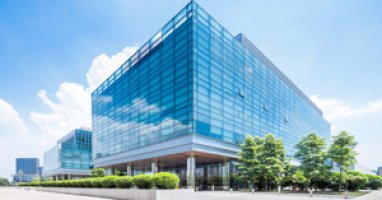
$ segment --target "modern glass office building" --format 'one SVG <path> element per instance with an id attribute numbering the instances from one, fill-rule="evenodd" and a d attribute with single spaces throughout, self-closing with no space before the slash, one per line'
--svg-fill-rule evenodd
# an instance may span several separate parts
<path id="1" fill-rule="evenodd" d="M 84 128 L 80 128 L 72 131 L 58 141 L 56 145 L 52 148 L 45 152 L 44 157 L 44 162 L 43 177 L 51 177 L 56 180 L 59 179 L 67 179 L 83 177 L 90 176 L 91 174 L 90 170 L 92 167 L 92 132 L 88 129 Z"/>
<path id="2" fill-rule="evenodd" d="M 228 187 L 231 173 L 235 172 L 232 163 L 238 157 L 239 145 L 247 135 L 262 136 L 268 133 L 274 133 L 277 137 L 282 138 L 289 153 L 293 153 L 293 145 L 303 136 L 311 132 L 317 133 L 329 140 L 330 136 L 330 124 L 323 118 L 321 110 L 315 105 L 265 56 L 242 34 L 235 36 L 229 32 L 199 6 L 195 2 L 191 2 L 176 15 L 103 83 L 92 93 L 93 153 L 95 167 L 116 168 L 130 174 L 144 173 L 160 171 L 173 171 L 181 177 L 181 185 L 207 187 L 211 185 Z"/>
<path id="3" fill-rule="evenodd" d="M 16 158 L 16 163 L 15 161 L 16 166 L 14 180 L 16 182 L 31 182 L 35 177 L 39 177 L 39 163 L 40 163 L 38 158 Z"/>

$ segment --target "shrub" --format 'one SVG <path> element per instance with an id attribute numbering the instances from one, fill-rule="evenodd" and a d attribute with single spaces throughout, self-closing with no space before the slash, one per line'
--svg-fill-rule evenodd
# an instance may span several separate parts
<path id="1" fill-rule="evenodd" d="M 67 181 L 57 181 L 56 183 L 56 187 L 65 187 L 65 182 Z"/>
<path id="2" fill-rule="evenodd" d="M 49 181 L 47 186 L 50 187 L 57 187 L 59 181 Z"/>
<path id="3" fill-rule="evenodd" d="M 119 170 L 115 169 L 113 175 L 116 176 L 123 176 L 123 173 Z"/>
<path id="4" fill-rule="evenodd" d="M 118 177 L 114 176 L 109 176 L 101 178 L 101 183 L 102 187 L 106 188 L 110 188 L 115 187 L 115 183 L 114 180 Z"/>
<path id="5" fill-rule="evenodd" d="M 382 178 L 376 175 L 369 175 L 368 173 L 367 177 L 368 181 L 367 182 L 367 187 L 368 187 L 374 190 L 378 189 L 382 187 Z"/>
<path id="6" fill-rule="evenodd" d="M 31 182 L 33 183 L 29 183 L 25 186 L 36 186 L 34 187 L 38 186 L 41 186 L 41 182 Z"/>
<path id="7" fill-rule="evenodd" d="M 73 179 L 74 185 L 74 187 L 82 187 L 82 183 L 80 179 L 75 179 L 74 181 Z"/>
<path id="8" fill-rule="evenodd" d="M 43 187 L 47 187 L 49 183 L 49 181 L 45 181 L 47 182 L 41 182 L 41 186 Z"/>
<path id="9" fill-rule="evenodd" d="M 76 180 L 68 180 L 68 183 L 69 187 L 77 187 L 77 185 Z"/>
<path id="10" fill-rule="evenodd" d="M 77 183 L 78 187 L 87 187 L 87 185 L 86 178 L 81 179 L 77 180 L 78 182 Z"/>
<path id="11" fill-rule="evenodd" d="M 94 178 L 84 178 L 86 179 L 82 179 L 84 186 L 82 187 L 93 187 L 92 184 L 92 179 Z"/>
<path id="12" fill-rule="evenodd" d="M 101 168 L 93 168 L 91 172 L 93 178 L 94 177 L 104 177 L 105 175 L 105 169 Z"/>
<path id="13" fill-rule="evenodd" d="M 102 178 L 92 178 L 92 187 L 99 188 L 97 187 L 102 187 Z"/>
<path id="14" fill-rule="evenodd" d="M 341 190 L 343 190 L 345 185 L 345 175 L 343 174 L 340 180 L 340 173 L 338 172 L 332 172 L 330 178 L 330 184 L 327 186 L 333 191 L 338 191 L 339 189 L 339 182 L 341 179 L 341 183 L 342 187 Z"/>
<path id="15" fill-rule="evenodd" d="M 152 188 L 154 184 L 153 181 L 153 175 L 143 174 L 139 174 L 141 175 L 134 176 L 133 179 L 133 184 L 137 187 L 143 189 L 148 189 Z"/>
<path id="16" fill-rule="evenodd" d="M 62 187 L 71 187 L 71 183 L 69 182 L 72 180 L 67 180 L 62 182 Z"/>
<path id="17" fill-rule="evenodd" d="M 155 186 L 160 189 L 172 189 L 176 188 L 180 180 L 177 175 L 167 172 L 161 172 L 154 175 L 153 180 Z"/>
<path id="18" fill-rule="evenodd" d="M 71 187 L 79 187 L 78 182 L 78 180 L 74 179 L 75 180 L 70 180 L 70 183 Z"/>
<path id="19" fill-rule="evenodd" d="M 346 179 L 349 191 L 357 191 L 362 188 L 364 188 L 367 182 L 367 178 L 363 176 L 357 175 L 349 175 Z"/>
<path id="20" fill-rule="evenodd" d="M 121 188 L 131 188 L 133 185 L 133 177 L 129 176 L 121 176 L 123 177 L 118 177 L 114 180 L 116 187 Z"/>
<path id="21" fill-rule="evenodd" d="M 17 186 L 29 186 L 29 184 L 24 182 L 21 182 L 17 183 Z"/>

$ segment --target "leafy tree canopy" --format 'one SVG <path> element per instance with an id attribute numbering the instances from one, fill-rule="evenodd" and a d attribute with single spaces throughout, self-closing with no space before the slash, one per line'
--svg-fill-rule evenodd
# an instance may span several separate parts
<path id="1" fill-rule="evenodd" d="M 325 164 L 326 154 L 325 150 L 326 144 L 324 138 L 321 137 L 314 133 L 311 133 L 300 140 L 295 146 L 297 150 L 294 156 L 297 160 L 299 160 L 301 164 L 300 168 L 304 173 L 304 174 L 307 179 L 309 184 L 312 184 L 318 177 L 321 174 L 326 170 Z"/>
<path id="2" fill-rule="evenodd" d="M 101 168 L 93 168 L 91 172 L 93 178 L 94 177 L 104 177 L 105 175 L 105 169 Z"/>
<path id="3" fill-rule="evenodd" d="M 0 186 L 9 186 L 10 184 L 10 183 L 7 178 L 0 177 Z"/>

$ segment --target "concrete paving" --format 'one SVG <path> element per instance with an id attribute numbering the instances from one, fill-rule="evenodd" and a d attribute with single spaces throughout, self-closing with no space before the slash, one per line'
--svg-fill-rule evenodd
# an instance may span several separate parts
<path id="1" fill-rule="evenodd" d="M 193 193 L 192 199 L 199 200 L 327 200 L 344 199 L 337 197 L 311 197 L 304 195 L 290 195 L 264 194 L 258 193 L 253 195 L 249 193 L 241 192 L 224 192 L 216 191 L 214 192 L 199 192 Z M 110 200 L 110 199 L 90 197 L 84 196 L 68 195 L 56 193 L 44 192 L 27 190 L 23 190 L 14 188 L 0 188 L 0 200 Z M 353 199 L 356 200 L 382 200 L 382 189 L 363 196 Z"/>
<path id="2" fill-rule="evenodd" d="M 309 195 L 295 194 L 282 194 L 282 195 L 266 193 L 257 193 L 253 194 L 246 192 L 235 192 L 229 193 L 231 192 L 214 191 L 216 192 L 199 192 L 195 193 L 194 199 L 199 200 L 333 200 L 344 199 L 344 196 L 335 195 L 335 196 L 326 195 L 324 196 L 318 196 L 310 197 Z M 382 200 L 382 191 L 378 191 L 367 195 L 363 199 L 358 198 L 352 199 L 357 200 Z M 373 197 L 374 198 L 370 198 L 369 195 Z"/>
<path id="3" fill-rule="evenodd" d="M 359 197 L 354 200 L 382 200 L 382 190 L 377 190 L 379 191 L 374 191 L 370 193 Z"/>
<path id="4" fill-rule="evenodd" d="M 334 200 L 334 198 L 321 198 L 317 197 L 311 198 L 308 196 L 292 195 L 288 195 L 266 194 L 256 194 L 256 193 L 253 195 L 247 192 L 235 192 L 231 193 L 227 192 L 220 192 L 216 191 L 214 192 L 197 192 L 195 196 L 197 200 Z"/>
<path id="5" fill-rule="evenodd" d="M 26 190 L 22 190 L 14 188 L 1 188 L 0 186 L 0 200 L 107 200 L 109 199 L 90 197 L 83 196 L 69 195 L 55 193 L 43 192 Z"/>

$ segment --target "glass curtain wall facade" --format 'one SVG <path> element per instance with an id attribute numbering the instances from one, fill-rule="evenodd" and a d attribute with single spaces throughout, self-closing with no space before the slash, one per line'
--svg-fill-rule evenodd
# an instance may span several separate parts
<path id="1" fill-rule="evenodd" d="M 39 166 L 39 159 L 37 158 L 16 158 L 16 167 L 14 179 L 15 182 L 31 182 L 35 177 L 39 177 L 39 170 L 38 172 Z"/>
<path id="2" fill-rule="evenodd" d="M 224 185 L 230 180 L 225 174 L 235 172 L 228 161 L 236 159 L 240 144 L 246 135 L 263 136 L 268 133 L 274 133 L 277 137 L 282 138 L 289 153 L 293 153 L 293 146 L 301 137 L 311 132 L 319 134 L 329 141 L 330 135 L 330 124 L 324 119 L 320 110 L 242 34 L 234 36 L 195 3 L 191 2 L 171 20 L 92 93 L 93 143 L 93 152 L 95 167 L 120 167 L 127 163 L 126 174 L 136 171 L 154 172 L 159 160 L 159 170 L 173 171 L 179 174 L 183 182 L 195 184 L 213 183 Z M 168 157 L 169 160 L 183 162 L 177 166 L 167 167 L 168 160 L 160 160 L 161 156 L 185 154 L 188 157 Z M 138 171 L 137 161 L 151 159 L 146 165 L 141 163 Z M 177 138 L 191 138 L 186 141 Z M 135 171 L 131 166 L 136 164 Z"/>
<path id="3" fill-rule="evenodd" d="M 65 179 L 77 177 L 88 176 L 90 175 L 90 170 L 92 167 L 92 131 L 85 129 L 75 129 L 67 135 L 58 141 L 56 146 L 47 151 L 44 155 L 44 176 L 52 177 L 61 179 Z"/>
<path id="4" fill-rule="evenodd" d="M 201 8 L 196 5 L 194 13 L 193 50 L 194 72 L 193 81 L 194 85 L 193 96 L 194 120 L 195 133 L 231 143 L 241 144 L 246 135 L 260 136 L 262 137 L 269 133 L 274 133 L 277 137 L 282 138 L 288 153 L 293 153 L 293 148 L 296 142 L 308 133 L 314 132 L 329 140 L 330 136 L 330 125 L 322 116 L 322 112 L 260 52 L 241 34 L 235 37 L 225 29 Z"/>
<path id="5" fill-rule="evenodd" d="M 160 142 L 184 135 L 192 133 L 192 18 L 191 5 L 185 8 L 159 32 L 145 44 L 120 68 L 93 93 L 92 106 L 94 140 L 94 155 L 95 159 Z"/>

